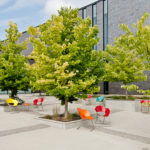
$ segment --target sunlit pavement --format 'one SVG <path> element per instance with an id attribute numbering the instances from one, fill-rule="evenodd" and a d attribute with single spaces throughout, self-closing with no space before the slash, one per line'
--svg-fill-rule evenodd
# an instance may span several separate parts
<path id="1" fill-rule="evenodd" d="M 83 126 L 78 130 L 76 129 L 72 129 L 64 130 L 66 129 L 55 128 L 51 127 L 44 122 L 36 119 L 39 115 L 38 113 L 26 112 L 4 112 L 2 107 L 0 107 L 0 146 L 1 150 L 32 150 L 34 149 L 39 150 L 82 150 L 86 149 L 87 150 L 97 149 L 110 150 L 150 150 L 150 115 L 146 113 L 137 112 L 119 111 L 115 111 L 110 114 L 110 119 L 107 118 L 105 124 L 96 124 L 96 129 L 92 132 L 87 128 Z"/>

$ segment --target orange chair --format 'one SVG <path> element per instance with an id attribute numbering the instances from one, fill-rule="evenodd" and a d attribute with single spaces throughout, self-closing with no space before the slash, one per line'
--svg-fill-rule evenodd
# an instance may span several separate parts
<path id="1" fill-rule="evenodd" d="M 91 116 L 88 110 L 77 108 L 77 109 L 82 120 L 81 121 L 87 120 L 91 120 L 93 128 L 92 127 L 91 131 L 95 129 L 93 119 L 95 118 L 91 117 Z M 80 126 L 76 129 L 79 129 L 81 127 L 81 123 Z"/>

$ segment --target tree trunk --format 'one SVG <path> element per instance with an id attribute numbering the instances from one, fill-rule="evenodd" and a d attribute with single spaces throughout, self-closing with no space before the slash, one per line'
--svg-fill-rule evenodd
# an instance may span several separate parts
<path id="1" fill-rule="evenodd" d="M 39 92 L 39 96 L 41 96 L 42 95 L 40 90 Z"/>
<path id="2" fill-rule="evenodd" d="M 68 99 L 65 99 L 65 111 L 64 118 L 67 119 L 68 117 Z"/>
<path id="3" fill-rule="evenodd" d="M 17 90 L 13 89 L 11 89 L 11 93 L 10 97 L 13 98 L 15 98 L 13 97 L 17 94 Z"/>
<path id="4" fill-rule="evenodd" d="M 126 88 L 126 99 L 128 99 L 128 90 Z"/>

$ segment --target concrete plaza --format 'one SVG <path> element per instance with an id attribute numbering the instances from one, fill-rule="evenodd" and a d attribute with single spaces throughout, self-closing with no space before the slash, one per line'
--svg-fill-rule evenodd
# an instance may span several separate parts
<path id="1" fill-rule="evenodd" d="M 96 149 L 111 150 L 150 150 L 150 114 L 146 113 L 113 109 L 111 110 L 110 119 L 106 120 L 106 125 L 100 124 L 96 125 L 96 129 L 91 132 L 87 127 L 81 127 L 79 130 L 75 129 L 68 129 L 68 130 L 57 128 L 52 127 L 45 122 L 37 119 L 35 119 L 44 114 L 50 113 L 50 109 L 55 106 L 60 104 L 53 96 L 50 101 L 45 101 L 44 112 L 36 110 L 37 111 L 16 112 L 18 111 L 9 112 L 5 112 L 3 107 L 0 105 L 0 150 L 34 150 L 32 149 L 40 150 L 85 150 L 83 149 L 90 150 Z M 84 105 L 80 103 L 75 103 L 68 106 L 74 110 L 78 107 L 85 107 L 90 110 L 94 109 L 95 106 Z M 63 110 L 63 106 L 61 109 Z"/>

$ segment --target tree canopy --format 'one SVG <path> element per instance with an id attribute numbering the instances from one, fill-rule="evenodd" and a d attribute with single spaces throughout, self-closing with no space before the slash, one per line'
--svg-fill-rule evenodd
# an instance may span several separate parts
<path id="1" fill-rule="evenodd" d="M 146 18 L 149 16 L 146 12 L 137 23 L 132 25 L 134 29 L 132 33 L 128 26 L 124 24 L 120 25 L 121 29 L 126 33 L 118 37 L 117 37 L 114 43 L 114 45 L 108 45 L 107 48 L 106 52 L 104 52 L 104 56 L 105 56 L 108 63 L 106 63 L 105 70 L 105 80 L 112 82 L 123 82 L 122 88 L 124 88 L 128 90 L 137 90 L 138 88 L 137 86 L 133 85 L 133 82 L 142 81 L 146 81 L 148 76 L 144 74 L 144 71 L 148 69 L 149 63 L 149 56 L 150 58 L 149 51 L 149 39 L 150 33 L 146 30 L 150 27 L 148 25 L 144 27 L 144 23 Z"/>
<path id="2" fill-rule="evenodd" d="M 32 66 L 28 66 L 33 76 L 31 83 L 34 89 L 42 90 L 46 92 L 51 95 L 55 96 L 61 100 L 62 104 L 66 103 L 65 104 L 65 117 L 67 117 L 68 106 L 68 102 L 72 102 L 74 100 L 78 97 L 86 97 L 87 93 L 94 93 L 100 90 L 99 86 L 99 82 L 102 81 L 104 72 L 104 63 L 101 51 L 96 51 L 92 48 L 99 42 L 99 38 L 94 38 L 98 35 L 99 30 L 97 26 L 91 27 L 91 21 L 89 18 L 82 20 L 78 15 L 78 9 L 66 8 L 62 8 L 58 12 L 58 16 L 54 15 L 44 24 L 39 27 L 40 28 L 29 27 L 28 31 L 32 36 L 30 39 L 33 46 L 33 51 L 30 57 L 36 61 Z"/>
<path id="3" fill-rule="evenodd" d="M 18 40 L 21 35 L 18 31 L 17 25 L 15 23 L 9 22 L 9 28 L 5 30 L 6 32 L 6 37 L 7 39 L 2 42 L 0 42 L 0 51 L 1 49 L 0 58 L 0 89 L 3 90 L 11 90 L 11 97 L 13 97 L 17 94 L 17 90 L 27 90 L 29 87 L 29 77 L 28 72 L 25 66 L 25 63 L 27 63 L 27 58 L 23 55 L 21 55 L 22 50 L 28 49 L 27 48 L 28 41 L 27 40 L 21 43 L 18 42 Z"/>

